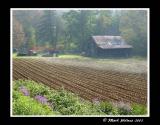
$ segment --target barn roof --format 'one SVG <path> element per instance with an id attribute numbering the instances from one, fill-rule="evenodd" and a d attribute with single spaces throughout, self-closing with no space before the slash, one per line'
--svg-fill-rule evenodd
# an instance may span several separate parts
<path id="1" fill-rule="evenodd" d="M 109 49 L 124 48 L 132 48 L 132 46 L 127 44 L 124 39 L 120 36 L 92 36 L 92 37 L 94 41 L 97 45 L 99 47 L 103 49 Z"/>

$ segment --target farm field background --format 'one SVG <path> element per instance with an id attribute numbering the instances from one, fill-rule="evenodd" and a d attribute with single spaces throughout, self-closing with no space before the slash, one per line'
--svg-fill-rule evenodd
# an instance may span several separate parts
<path id="1" fill-rule="evenodd" d="M 74 93 L 85 99 L 92 101 L 95 98 L 103 101 L 118 102 L 120 101 L 125 102 L 142 104 L 146 105 L 147 101 L 147 65 L 144 60 L 124 59 L 115 60 L 111 59 L 80 59 L 52 58 L 47 57 L 31 58 L 25 57 L 27 58 L 13 58 L 13 80 L 22 79 L 28 79 L 40 82 L 54 89 L 60 89 L 63 85 L 64 89 L 65 89 Z"/>

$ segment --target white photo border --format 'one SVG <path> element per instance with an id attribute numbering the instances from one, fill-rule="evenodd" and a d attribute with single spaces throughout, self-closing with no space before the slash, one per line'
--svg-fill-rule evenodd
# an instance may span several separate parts
<path id="1" fill-rule="evenodd" d="M 11 54 L 10 59 L 10 117 L 150 117 L 150 8 L 10 8 L 10 56 Z M 13 72 L 12 72 L 13 67 L 12 62 L 13 64 L 12 51 L 12 46 L 13 41 L 12 40 L 13 24 L 13 20 L 12 18 L 14 9 L 15 10 L 146 10 L 147 12 L 147 69 L 148 67 L 147 74 L 147 107 L 147 115 L 13 115 L 12 108 L 12 78 Z"/>

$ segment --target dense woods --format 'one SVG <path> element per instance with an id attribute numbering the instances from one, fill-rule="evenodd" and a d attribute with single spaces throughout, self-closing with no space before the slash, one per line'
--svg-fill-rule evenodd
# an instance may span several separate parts
<path id="1" fill-rule="evenodd" d="M 80 53 L 86 51 L 88 48 L 88 43 L 92 35 L 118 35 L 123 37 L 129 44 L 133 46 L 133 55 L 147 56 L 147 11 L 143 10 L 13 10 L 13 48 L 20 48 L 24 47 L 28 49 L 31 49 L 39 47 L 47 48 L 51 48 L 55 50 L 73 50 Z"/>

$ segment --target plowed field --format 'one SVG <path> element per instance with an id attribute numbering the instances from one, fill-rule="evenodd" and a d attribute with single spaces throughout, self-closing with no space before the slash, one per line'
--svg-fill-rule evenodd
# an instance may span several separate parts
<path id="1" fill-rule="evenodd" d="M 120 72 L 108 70 L 102 70 L 98 69 L 74 66 L 70 65 L 60 64 L 52 62 L 46 61 L 43 59 L 20 58 L 17 58 L 13 59 L 13 80 L 22 79 L 30 79 L 35 81 L 40 82 L 49 86 L 52 88 L 57 89 L 61 88 L 62 86 L 66 89 L 72 92 L 77 94 L 83 98 L 85 99 L 92 100 L 96 98 L 97 98 L 101 99 L 99 100 L 114 101 L 133 102 L 142 104 L 146 104 L 147 100 L 147 79 L 146 74 L 130 73 Z"/>

